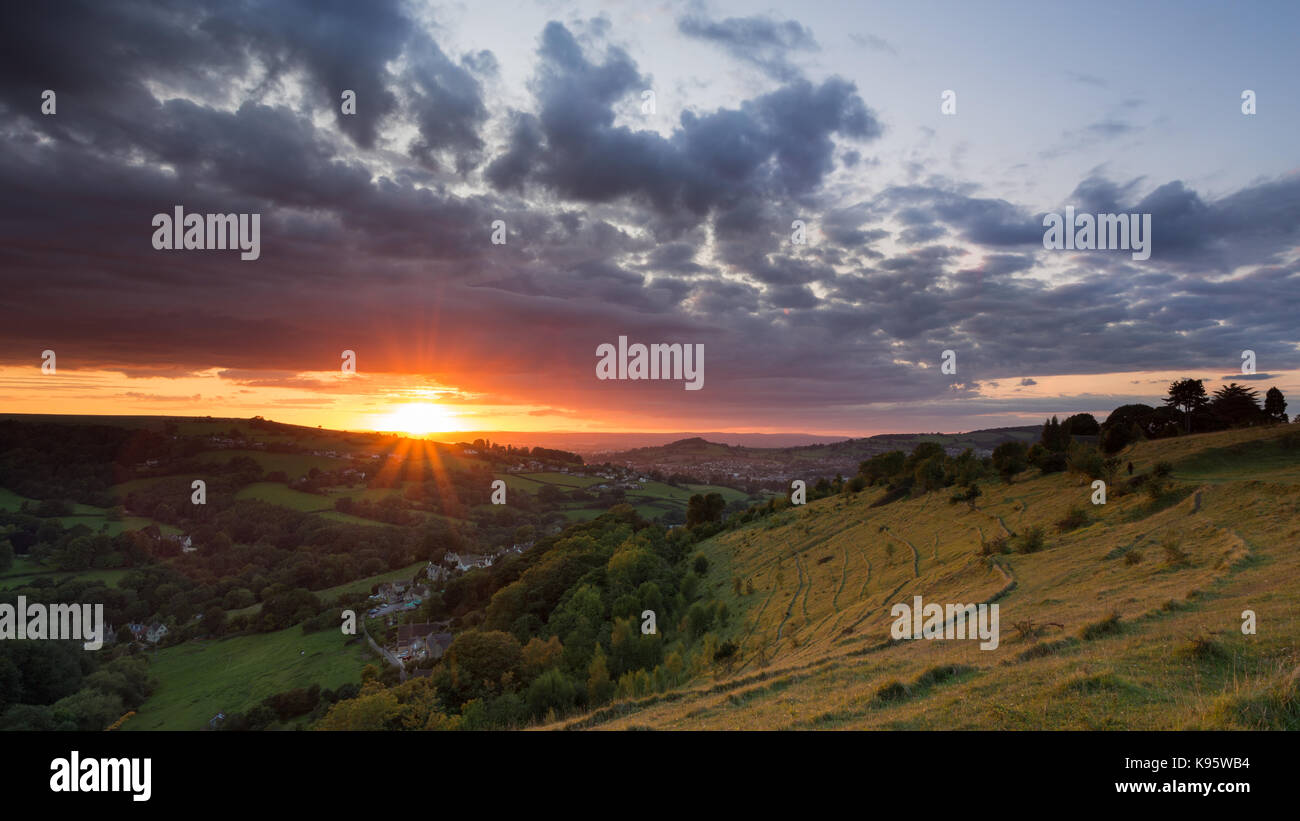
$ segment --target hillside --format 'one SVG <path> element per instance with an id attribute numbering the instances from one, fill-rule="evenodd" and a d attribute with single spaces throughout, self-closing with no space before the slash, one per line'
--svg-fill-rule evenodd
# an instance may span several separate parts
<path id="1" fill-rule="evenodd" d="M 719 535 L 700 547 L 710 561 L 709 583 L 739 617 L 727 637 L 740 647 L 729 664 L 677 691 L 636 699 L 548 725 L 567 728 L 762 729 L 1097 729 L 1300 728 L 1300 597 L 1300 445 L 1292 425 L 1141 442 L 1120 455 L 1141 477 L 1163 460 L 1172 463 L 1173 490 L 1155 503 L 1143 492 L 1120 495 L 1114 482 L 1106 505 L 1091 505 L 1089 482 L 1076 475 L 1027 470 L 1012 484 L 985 481 L 976 507 L 949 504 L 946 491 L 872 508 L 882 490 L 832 496 Z M 1000 645 L 983 651 L 976 640 L 891 641 L 891 606 L 919 595 L 927 602 L 1000 604 Z M 981 555 L 982 541 L 1044 527 L 1046 545 L 1038 552 Z M 1057 529 L 1072 507 L 1082 508 L 1086 521 L 1072 529 Z M 1258 634 L 1242 634 L 1245 610 L 1257 613 Z M 753 594 L 733 593 L 736 578 L 753 585 Z"/>

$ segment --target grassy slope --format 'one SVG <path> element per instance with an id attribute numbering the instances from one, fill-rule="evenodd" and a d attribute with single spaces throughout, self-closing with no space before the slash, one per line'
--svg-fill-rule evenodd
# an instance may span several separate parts
<path id="1" fill-rule="evenodd" d="M 987 482 L 977 511 L 947 504 L 945 492 L 870 509 L 880 490 L 828 499 L 713 539 L 702 548 L 711 559 L 710 581 L 740 614 L 729 637 L 741 645 L 738 664 L 669 698 L 652 697 L 561 724 L 578 726 L 746 729 L 830 728 L 1161 729 L 1196 727 L 1296 726 L 1300 718 L 1294 673 L 1300 663 L 1300 602 L 1293 592 L 1300 573 L 1299 449 L 1280 448 L 1286 428 L 1229 432 L 1143 443 L 1121 455 L 1141 474 L 1160 460 L 1171 461 L 1188 494 L 1177 504 L 1152 512 L 1145 495 L 1114 496 L 1105 507 L 1088 504 L 1091 488 L 1076 476 L 1027 472 L 1013 486 Z M 937 603 L 984 603 L 1000 593 L 1001 645 L 987 652 L 971 641 L 889 642 L 890 606 L 918 595 Z M 995 564 L 977 554 L 981 538 L 1034 526 L 1047 527 L 1047 547 L 1041 553 L 1000 555 Z M 1170 535 L 1190 557 L 1190 566 L 1170 568 L 1158 543 Z M 1118 632 L 1088 641 L 1079 632 L 1114 613 L 1121 617 Z M 1085 507 L 1091 522 L 1066 534 L 1054 527 L 1075 504 Z M 943 681 L 926 680 L 924 672 L 952 664 L 969 668 Z M 1013 623 L 1027 619 L 1046 629 L 1038 639 L 1020 636 Z M 735 574 L 754 583 L 754 595 L 733 596 L 730 581 Z M 895 681 L 906 686 L 904 698 L 883 701 L 876 692 Z M 1258 614 L 1258 635 L 1241 634 L 1242 611 Z M 1290 707 L 1280 711 L 1279 692 L 1290 692 Z M 1132 550 L 1143 556 L 1137 565 L 1122 560 Z M 1197 654 L 1194 638 L 1209 639 Z"/>
<path id="2" fill-rule="evenodd" d="M 150 673 L 160 681 L 157 689 L 123 728 L 130 730 L 201 730 L 216 712 L 244 712 L 273 693 L 314 684 L 333 689 L 348 681 L 359 681 L 361 668 L 375 660 L 363 640 L 345 646 L 345 636 L 333 629 L 305 635 L 297 625 L 275 633 L 251 635 L 211 642 L 189 642 L 161 650 L 151 657 Z"/>

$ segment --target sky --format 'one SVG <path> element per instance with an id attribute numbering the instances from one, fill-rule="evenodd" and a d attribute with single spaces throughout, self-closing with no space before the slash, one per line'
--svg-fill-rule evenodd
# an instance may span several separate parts
<path id="1" fill-rule="evenodd" d="M 1182 376 L 1300 393 L 1300 79 L 1300 8 L 1292 3 L 899 3 L 247 2 L 30 3 L 0 11 L 0 412 L 252 416 L 343 429 L 801 432 L 838 435 L 979 429 L 1158 400 Z M 1151 251 L 1044 249 L 1043 216 L 1065 211 L 1151 215 Z M 156 249 L 154 216 L 183 213 L 260 215 L 259 256 L 243 260 L 238 250 Z M 598 348 L 619 341 L 703 346 L 703 381 L 598 379 Z M 1245 350 L 1254 351 L 1256 373 L 1241 373 Z M 355 92 L 355 113 L 343 113 L 343 91 Z"/>

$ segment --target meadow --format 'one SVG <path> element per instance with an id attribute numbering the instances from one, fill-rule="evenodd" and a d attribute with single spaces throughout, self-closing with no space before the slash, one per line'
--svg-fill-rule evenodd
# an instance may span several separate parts
<path id="1" fill-rule="evenodd" d="M 192 641 L 150 653 L 150 674 L 158 679 L 157 689 L 122 727 L 126 730 L 200 730 L 217 713 L 245 712 L 266 697 L 290 689 L 318 684 L 323 688 L 336 688 L 345 683 L 358 681 L 363 667 L 375 660 L 363 638 L 342 635 L 338 630 L 327 630 L 304 635 L 299 625 L 274 633 L 248 635 L 214 641 Z"/>

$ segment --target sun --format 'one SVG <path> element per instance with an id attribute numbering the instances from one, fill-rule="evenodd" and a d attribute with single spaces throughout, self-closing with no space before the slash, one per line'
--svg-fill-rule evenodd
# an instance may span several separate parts
<path id="1" fill-rule="evenodd" d="M 376 418 L 374 430 L 397 432 L 421 435 L 430 433 L 458 431 L 457 416 L 446 408 L 433 403 L 423 402 L 413 402 L 399 405 L 391 411 Z"/>

